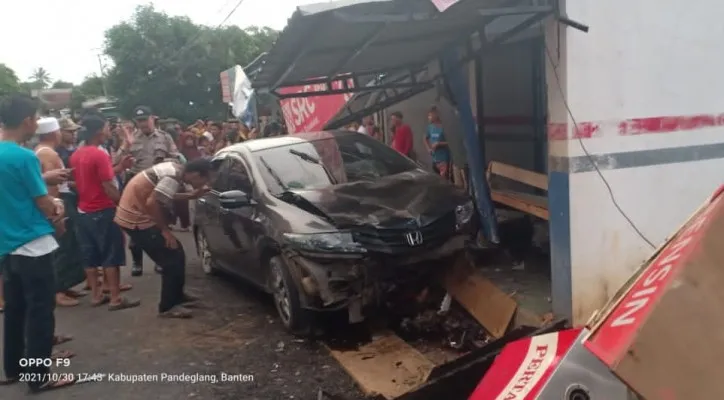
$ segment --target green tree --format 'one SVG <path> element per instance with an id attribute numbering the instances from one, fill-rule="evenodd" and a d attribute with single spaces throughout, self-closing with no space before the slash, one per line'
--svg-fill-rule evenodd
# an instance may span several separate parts
<path id="1" fill-rule="evenodd" d="M 30 84 L 32 85 L 32 89 L 47 89 L 52 81 L 49 72 L 42 67 L 38 67 L 40 68 L 36 68 L 30 78 Z"/>
<path id="2" fill-rule="evenodd" d="M 0 63 L 0 95 L 2 95 L 17 92 L 21 90 L 20 83 L 18 78 L 15 72 L 4 64 Z"/>
<path id="3" fill-rule="evenodd" d="M 245 30 L 232 26 L 219 28 L 197 25 L 185 17 L 173 17 L 155 10 L 153 6 L 139 6 L 131 20 L 116 25 L 106 32 L 105 52 L 114 63 L 108 74 L 108 93 L 118 98 L 120 111 L 127 116 L 136 105 L 148 105 L 161 117 L 175 117 L 189 122 L 202 116 L 223 117 L 228 109 L 222 100 L 219 76 L 222 71 L 236 64 L 244 66 L 264 51 L 268 51 L 279 33 L 269 28 L 256 28 Z"/>
<path id="4" fill-rule="evenodd" d="M 74 87 L 73 83 L 60 80 L 56 80 L 51 86 L 52 89 L 70 89 Z"/>

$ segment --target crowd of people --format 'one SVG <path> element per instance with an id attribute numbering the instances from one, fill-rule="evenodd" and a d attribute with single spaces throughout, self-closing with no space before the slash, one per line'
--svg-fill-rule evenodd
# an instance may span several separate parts
<path id="1" fill-rule="evenodd" d="M 73 357 L 69 351 L 53 352 L 53 348 L 72 339 L 55 331 L 54 308 L 79 306 L 81 297 L 88 296 L 90 306 L 116 311 L 138 307 L 141 301 L 122 293 L 132 290 L 132 284 L 122 282 L 120 270 L 126 265 L 126 245 L 131 251 L 131 276 L 143 275 L 143 253 L 156 263 L 156 271 L 162 276 L 158 314 L 165 318 L 190 318 L 194 307 L 199 305 L 199 299 L 185 290 L 185 251 L 171 229 L 180 219 L 181 230 L 189 228 L 189 202 L 207 193 L 211 167 L 210 154 L 232 143 L 257 137 L 257 132 L 234 120 L 225 122 L 199 121 L 186 128 L 177 123 L 159 129 L 157 118 L 149 107 L 140 106 L 135 109 L 131 120 L 113 121 L 96 112 L 86 113 L 78 122 L 68 118 L 38 117 L 39 104 L 28 96 L 17 94 L 0 99 L 0 222 L 0 311 L 4 312 L 4 377 L 0 386 L 19 382 L 22 373 L 38 378 L 27 382 L 33 392 L 54 389 L 73 384 L 69 379 L 52 380 L 45 366 L 21 367 L 20 358 L 48 359 Z M 283 131 L 281 124 L 271 123 L 264 128 L 263 136 L 280 135 Z"/>
<path id="2" fill-rule="evenodd" d="M 68 358 L 75 355 L 67 351 L 53 352 L 53 348 L 72 339 L 55 331 L 54 308 L 78 306 L 84 296 L 89 297 L 89 305 L 115 311 L 138 307 L 141 301 L 126 295 L 134 287 L 121 279 L 121 269 L 127 265 L 126 247 L 131 255 L 131 276 L 142 276 L 144 253 L 156 264 L 154 270 L 162 276 L 158 316 L 166 318 L 189 318 L 200 300 L 185 290 L 186 256 L 183 247 L 172 231 L 190 229 L 190 203 L 208 192 L 211 173 L 210 155 L 229 145 L 247 140 L 287 134 L 284 125 L 276 122 L 266 123 L 260 131 L 233 119 L 224 122 L 199 120 L 185 127 L 177 120 L 160 121 L 149 107 L 137 106 L 130 120 L 112 120 L 97 112 L 87 112 L 78 120 L 39 116 L 39 104 L 28 96 L 17 94 L 0 99 L 0 259 L 0 312 L 4 312 L 4 377 L 0 385 L 18 382 L 22 372 L 40 377 L 27 383 L 34 392 L 72 385 L 72 380 L 52 380 L 46 366 L 20 367 L 20 358 Z M 439 112 L 434 106 L 429 112 L 424 143 L 431 156 L 433 169 L 447 179 L 451 178 L 451 155 Z M 391 114 L 391 148 L 415 160 L 412 131 L 398 111 Z M 351 125 L 347 129 L 385 141 L 372 116 Z"/>

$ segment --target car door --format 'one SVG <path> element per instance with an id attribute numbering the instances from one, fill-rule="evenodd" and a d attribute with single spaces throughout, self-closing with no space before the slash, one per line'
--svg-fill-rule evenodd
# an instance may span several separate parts
<path id="1" fill-rule="evenodd" d="M 219 194 L 228 190 L 228 176 L 229 164 L 225 155 L 212 159 L 213 166 L 211 186 L 212 190 L 197 200 L 196 211 L 199 228 L 206 237 L 208 248 L 214 259 L 220 262 L 224 268 L 228 268 L 223 259 L 223 243 L 226 239 L 221 225 L 222 221 L 222 210 L 219 201 Z"/>
<path id="2" fill-rule="evenodd" d="M 223 250 L 227 261 L 236 272 L 259 284 L 263 284 L 262 275 L 255 244 L 258 229 L 254 229 L 257 224 L 259 207 L 254 200 L 254 191 L 247 164 L 240 155 L 229 158 L 228 183 L 229 190 L 239 190 L 247 193 L 252 201 L 250 205 L 231 210 L 224 210 L 222 226 L 228 240 L 224 243 L 229 246 Z"/>

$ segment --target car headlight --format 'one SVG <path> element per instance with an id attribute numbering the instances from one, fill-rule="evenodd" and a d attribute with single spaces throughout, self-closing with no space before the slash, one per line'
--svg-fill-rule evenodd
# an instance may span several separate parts
<path id="1" fill-rule="evenodd" d="M 285 233 L 284 237 L 289 244 L 301 250 L 316 252 L 353 253 L 365 253 L 367 250 L 358 243 L 354 241 L 352 234 L 349 232 L 328 232 L 324 233 L 304 234 Z"/>
<path id="2" fill-rule="evenodd" d="M 457 206 L 455 210 L 456 216 L 456 226 L 459 228 L 466 224 L 470 221 L 474 214 L 475 209 L 472 200 L 462 205 Z"/>

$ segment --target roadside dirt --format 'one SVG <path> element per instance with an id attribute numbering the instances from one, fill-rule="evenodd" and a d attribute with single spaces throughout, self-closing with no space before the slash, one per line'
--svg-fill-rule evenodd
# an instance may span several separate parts
<path id="1" fill-rule="evenodd" d="M 189 258 L 187 286 L 196 293 L 202 295 L 208 308 L 198 311 L 195 319 L 184 321 L 161 320 L 155 317 L 161 278 L 154 273 L 150 261 L 146 261 L 146 274 L 140 278 L 125 277 L 126 281 L 136 285 L 129 295 L 143 300 L 141 308 L 116 312 L 91 308 L 85 299 L 79 307 L 56 311 L 57 332 L 74 336 L 75 340 L 60 347 L 77 353 L 69 368 L 56 368 L 54 372 L 144 374 L 159 376 L 163 374 L 195 374 L 219 376 L 223 373 L 253 375 L 253 382 L 141 383 L 109 382 L 107 378 L 102 382 L 84 384 L 32 397 L 57 400 L 76 399 L 100 400 L 133 399 L 177 399 L 262 400 L 291 399 L 316 400 L 320 388 L 350 400 L 364 398 L 351 379 L 320 344 L 300 340 L 286 333 L 278 321 L 270 299 L 255 289 L 227 277 L 205 277 L 199 267 L 190 234 L 180 233 L 181 238 Z M 0 388 L 0 399 L 25 399 L 27 391 L 23 385 Z"/>

